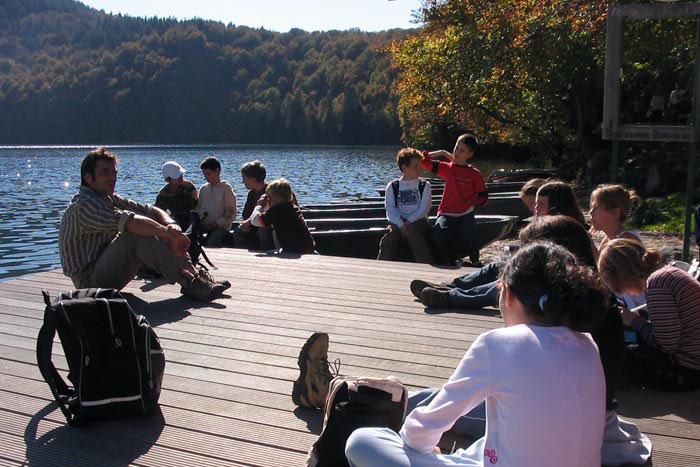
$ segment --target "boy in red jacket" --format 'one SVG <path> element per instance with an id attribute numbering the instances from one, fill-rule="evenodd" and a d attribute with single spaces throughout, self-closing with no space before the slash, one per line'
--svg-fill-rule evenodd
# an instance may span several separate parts
<path id="1" fill-rule="evenodd" d="M 468 163 L 474 155 L 478 145 L 476 137 L 471 134 L 464 134 L 458 137 L 453 153 L 443 150 L 430 152 L 424 151 L 421 165 L 425 170 L 430 171 L 445 180 L 445 186 L 433 234 L 437 258 L 450 264 L 455 264 L 456 260 L 468 254 L 472 263 L 477 263 L 479 259 L 479 250 L 470 243 L 475 225 L 474 207 L 488 203 L 488 193 L 483 179 L 479 170 Z M 451 162 L 443 162 L 432 160 L 440 155 L 445 157 Z"/>

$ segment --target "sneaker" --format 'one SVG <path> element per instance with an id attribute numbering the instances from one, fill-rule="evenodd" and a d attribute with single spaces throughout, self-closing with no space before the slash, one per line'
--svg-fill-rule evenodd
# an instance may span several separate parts
<path id="1" fill-rule="evenodd" d="M 430 287 L 426 287 L 421 291 L 420 301 L 427 307 L 435 307 L 448 308 L 452 307 L 451 296 L 450 298 L 449 290 L 443 290 L 436 288 Z"/>
<path id="2" fill-rule="evenodd" d="M 330 366 L 327 355 L 329 342 L 328 333 L 314 333 L 307 341 L 300 352 L 298 359 L 300 374 L 299 378 L 293 383 L 292 400 L 297 406 L 311 408 L 324 408 L 325 400 L 329 388 L 329 384 L 334 377 L 330 370 Z"/>
<path id="3" fill-rule="evenodd" d="M 209 302 L 221 296 L 225 290 L 230 287 L 225 284 L 213 283 L 208 280 L 202 275 L 198 274 L 185 286 L 181 287 L 180 293 L 186 297 L 198 301 Z"/>
<path id="4" fill-rule="evenodd" d="M 215 284 L 221 284 L 227 287 L 226 288 L 226 289 L 230 288 L 231 284 L 228 280 L 218 281 L 215 280 L 208 271 L 208 270 L 203 267 L 199 267 L 198 270 L 199 274 L 203 277 L 208 281 Z"/>
<path id="5" fill-rule="evenodd" d="M 420 299 L 421 297 L 421 293 L 424 289 L 428 287 L 443 290 L 450 290 L 450 287 L 442 284 L 438 284 L 417 279 L 412 281 L 410 285 L 410 289 L 414 296 Z"/>

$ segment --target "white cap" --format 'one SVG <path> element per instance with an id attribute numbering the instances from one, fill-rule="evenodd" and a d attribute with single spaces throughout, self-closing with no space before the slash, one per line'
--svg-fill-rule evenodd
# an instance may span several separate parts
<path id="1" fill-rule="evenodd" d="M 163 165 L 162 170 L 162 174 L 165 179 L 171 178 L 172 179 L 176 179 L 182 176 L 186 171 L 177 162 L 173 161 L 168 161 Z"/>

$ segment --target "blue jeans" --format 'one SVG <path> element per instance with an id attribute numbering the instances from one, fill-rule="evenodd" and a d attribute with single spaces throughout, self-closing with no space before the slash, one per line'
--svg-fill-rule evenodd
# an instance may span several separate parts
<path id="1" fill-rule="evenodd" d="M 505 262 L 499 261 L 494 261 L 474 272 L 460 277 L 455 278 L 452 282 L 446 283 L 447 286 L 452 287 L 450 291 L 450 297 L 453 307 L 458 308 L 466 308 L 471 309 L 482 308 L 490 306 L 495 307 L 499 307 L 499 290 L 497 286 L 497 282 L 501 269 L 505 264 Z"/>
<path id="2" fill-rule="evenodd" d="M 465 450 L 460 449 L 451 454 L 426 454 L 415 450 L 405 445 L 399 435 L 390 429 L 386 428 L 361 428 L 354 431 L 347 441 L 345 453 L 349 463 L 353 467 L 375 466 L 379 465 L 389 467 L 422 467 L 448 465 L 483 466 L 483 439 L 481 439 Z M 457 420 L 451 430 L 458 434 L 475 438 L 482 438 L 485 432 L 485 404 L 483 403 L 466 415 Z M 409 414 L 414 408 L 427 405 L 438 394 L 439 388 L 429 388 L 410 395 L 408 402 L 408 410 Z"/>
<path id="3" fill-rule="evenodd" d="M 485 438 L 481 438 L 465 450 L 461 448 L 450 454 L 423 453 L 405 445 L 400 435 L 388 428 L 365 428 L 356 429 L 347 440 L 345 452 L 350 467 L 372 467 L 376 466 L 389 467 L 415 467 L 458 466 L 484 467 L 484 444 Z"/>
<path id="4" fill-rule="evenodd" d="M 485 403 L 483 402 L 467 414 L 459 418 L 450 430 L 456 434 L 473 438 L 479 438 L 485 435 L 485 430 L 486 417 L 485 408 Z M 426 406 L 432 401 L 439 391 L 439 388 L 429 388 L 410 394 L 408 399 L 407 414 L 410 414 L 415 408 Z"/>
<path id="5" fill-rule="evenodd" d="M 438 216 L 434 227 L 432 235 L 438 260 L 450 262 L 461 258 L 468 254 L 471 256 L 473 261 L 478 260 L 478 251 L 471 243 L 476 222 L 475 221 L 474 212 L 457 217 L 442 215 Z"/>

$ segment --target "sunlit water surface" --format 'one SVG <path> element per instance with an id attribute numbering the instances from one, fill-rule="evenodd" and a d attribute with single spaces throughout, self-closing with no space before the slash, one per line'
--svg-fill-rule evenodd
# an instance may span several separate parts
<path id="1" fill-rule="evenodd" d="M 198 187 L 205 182 L 198 165 L 207 155 L 215 155 L 223 163 L 222 177 L 230 182 L 238 196 L 239 213 L 247 193 L 241 179 L 239 169 L 245 162 L 257 159 L 263 161 L 267 169 L 267 181 L 283 177 L 290 180 L 301 204 L 316 203 L 363 196 L 377 196 L 376 189 L 385 186 L 387 181 L 400 175 L 395 162 L 396 147 L 222 146 L 197 146 L 175 147 L 153 146 L 119 146 L 110 148 L 119 156 L 119 173 L 116 192 L 138 201 L 154 203 L 156 194 L 163 185 L 160 166 L 168 160 L 177 160 L 187 171 L 186 176 Z M 80 185 L 80 162 L 91 148 L 85 147 L 0 147 L 0 280 L 60 267 L 57 238 L 61 215 Z M 511 166 L 501 161 L 487 161 L 475 159 L 473 163 L 487 176 L 493 168 Z"/>

